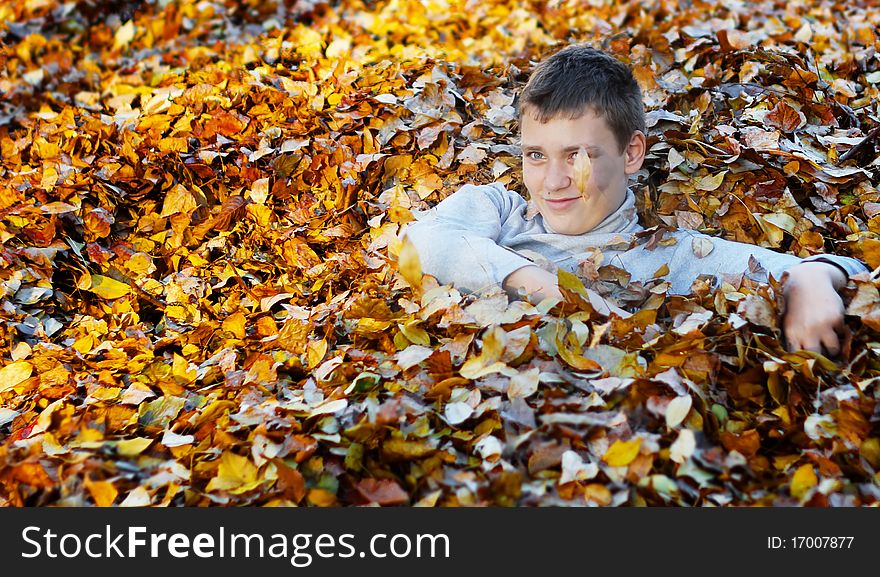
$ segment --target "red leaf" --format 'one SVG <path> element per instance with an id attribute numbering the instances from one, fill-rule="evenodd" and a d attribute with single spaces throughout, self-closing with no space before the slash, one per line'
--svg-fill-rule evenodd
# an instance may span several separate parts
<path id="1" fill-rule="evenodd" d="M 779 101 L 776 105 L 765 117 L 766 121 L 771 125 L 779 128 L 784 132 L 792 132 L 807 123 L 805 116 L 784 101 Z"/>

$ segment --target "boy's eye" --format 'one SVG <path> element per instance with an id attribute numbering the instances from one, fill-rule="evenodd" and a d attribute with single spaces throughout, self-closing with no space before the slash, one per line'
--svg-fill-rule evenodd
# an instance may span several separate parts
<path id="1" fill-rule="evenodd" d="M 529 151 L 526 155 L 529 159 L 534 160 L 541 160 L 543 157 L 542 153 L 541 153 L 537 151 Z"/>

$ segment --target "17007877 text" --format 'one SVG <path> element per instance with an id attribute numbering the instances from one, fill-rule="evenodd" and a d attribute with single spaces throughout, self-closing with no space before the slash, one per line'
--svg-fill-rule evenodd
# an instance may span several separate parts
<path id="1" fill-rule="evenodd" d="M 854 536 L 797 536 L 789 537 L 769 536 L 767 539 L 767 549 L 852 549 L 854 542 Z"/>

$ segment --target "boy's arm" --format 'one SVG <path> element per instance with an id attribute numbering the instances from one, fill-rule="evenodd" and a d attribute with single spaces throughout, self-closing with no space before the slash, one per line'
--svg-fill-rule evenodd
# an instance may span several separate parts
<path id="1" fill-rule="evenodd" d="M 676 259 L 682 262 L 681 266 L 693 272 L 699 271 L 705 273 L 739 273 L 748 269 L 749 258 L 754 257 L 763 268 L 777 279 L 787 275 L 784 292 L 786 310 L 783 326 L 788 349 L 792 351 L 801 349 L 822 352 L 823 345 L 828 355 L 837 355 L 840 349 L 839 332 L 845 331 L 844 318 L 844 307 L 838 291 L 845 286 L 849 275 L 868 271 L 867 267 L 855 258 L 824 254 L 801 259 L 792 255 L 773 251 L 769 249 L 712 237 L 710 241 L 715 249 L 704 258 L 695 258 L 690 248 L 693 235 L 698 233 L 688 233 L 679 237 L 679 245 L 676 250 Z"/>
<path id="2" fill-rule="evenodd" d="M 532 261 L 498 244 L 502 231 L 502 223 L 508 220 L 515 209 L 514 200 L 509 194 L 498 186 L 488 185 L 481 186 L 465 185 L 430 210 L 420 216 L 419 220 L 409 223 L 401 232 L 401 237 L 406 236 L 414 245 L 419 255 L 423 272 L 436 277 L 440 283 L 451 284 L 462 291 L 471 292 L 501 284 L 513 272 L 523 267 L 533 265 Z"/>
<path id="3" fill-rule="evenodd" d="M 497 239 L 501 237 L 503 222 L 517 223 L 515 197 L 495 185 L 481 186 L 465 185 L 416 221 L 410 223 L 402 232 L 416 247 L 424 273 L 434 276 L 442 283 L 452 284 L 461 290 L 473 291 L 499 284 L 513 297 L 517 297 L 518 289 L 522 289 L 536 303 L 547 297 L 563 298 L 557 284 L 557 275 L 537 266 L 530 260 L 509 249 L 498 245 Z M 588 290 L 593 307 L 604 315 L 613 312 L 625 318 L 630 314 L 610 303 L 594 292 Z"/>

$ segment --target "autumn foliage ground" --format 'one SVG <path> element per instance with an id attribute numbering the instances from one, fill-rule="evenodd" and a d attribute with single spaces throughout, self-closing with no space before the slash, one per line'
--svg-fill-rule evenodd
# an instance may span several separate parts
<path id="1" fill-rule="evenodd" d="M 521 189 L 513 100 L 536 60 L 571 41 L 591 41 L 632 65 L 645 93 L 651 150 L 635 189 L 652 242 L 664 242 L 662 226 L 696 229 L 805 256 L 832 250 L 880 267 L 880 193 L 877 189 L 878 12 L 867 2 L 645 2 L 477 0 L 120 2 L 17 0 L 0 5 L 0 505 L 293 505 L 876 505 L 880 500 L 880 340 L 880 282 L 861 274 L 846 289 L 850 334 L 840 359 L 784 351 L 779 325 L 779 278 L 764 286 L 730 276 L 717 288 L 698 281 L 689 297 L 667 296 L 662 271 L 650 286 L 637 286 L 597 256 L 564 280 L 566 303 L 552 309 L 494 293 L 464 295 L 419 273 L 417 260 L 396 237 L 401 225 L 468 182 L 500 182 Z M 637 313 L 627 320 L 601 317 L 578 294 L 584 284 L 611 295 Z"/>

